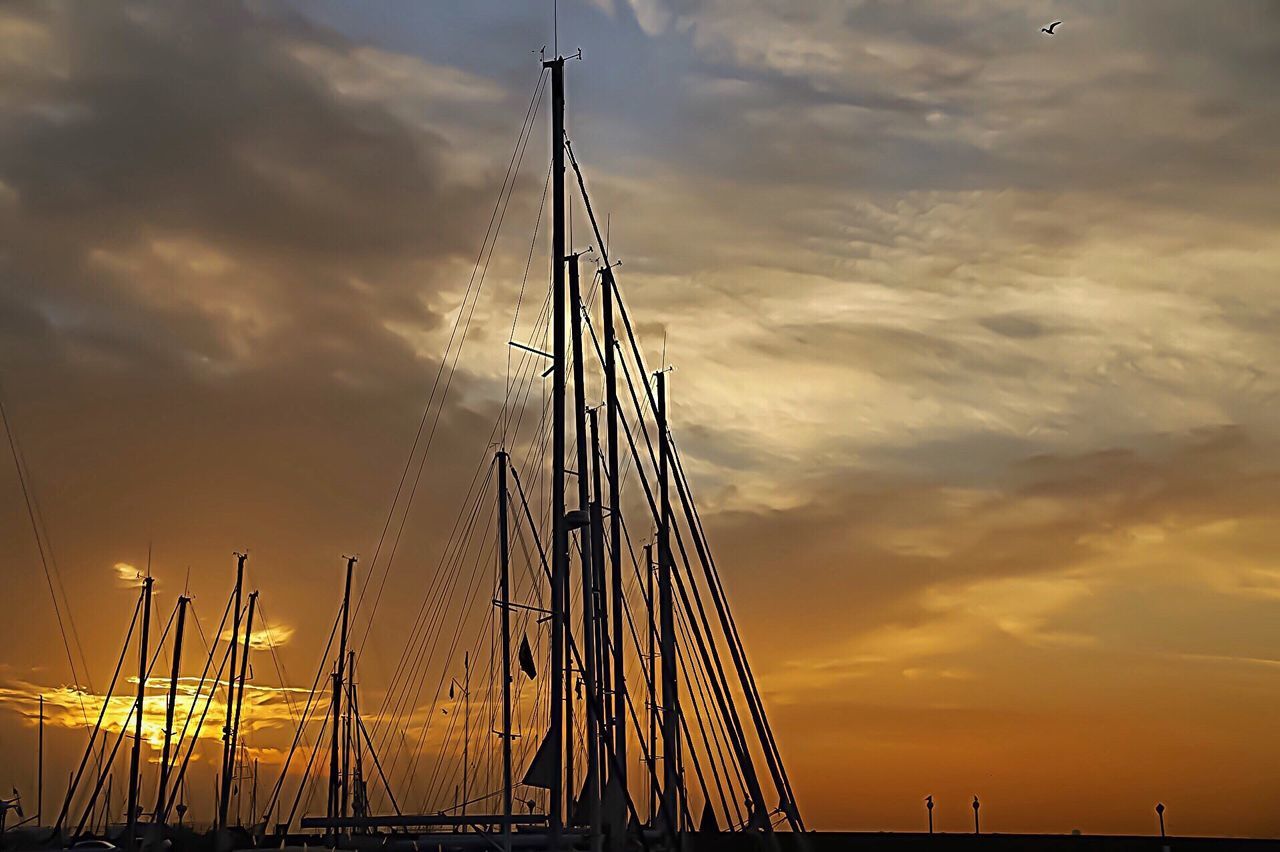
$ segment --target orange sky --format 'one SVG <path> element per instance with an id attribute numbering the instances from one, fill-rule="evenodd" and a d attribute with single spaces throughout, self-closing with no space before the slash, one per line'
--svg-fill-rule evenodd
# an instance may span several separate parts
<path id="1" fill-rule="evenodd" d="M 989 831 L 1151 832 L 1157 800 L 1175 833 L 1277 835 L 1280 782 L 1280 439 L 1280 185 L 1279 19 L 1274 4 L 976 2 L 929 10 L 916 4 L 599 0 L 562 4 L 560 44 L 585 48 L 569 69 L 569 129 L 602 216 L 649 367 L 671 362 L 672 425 L 807 822 L 824 829 L 921 829 L 929 793 L 942 830 L 967 830 L 975 792 Z M 0 622 L 0 780 L 33 801 L 34 695 L 50 700 L 48 801 L 59 796 L 116 659 L 150 548 L 160 630 L 181 590 L 190 591 L 204 639 L 189 635 L 184 675 L 196 679 L 232 582 L 235 549 L 249 548 L 250 584 L 262 592 L 256 646 L 248 741 L 273 779 L 337 610 L 344 553 L 361 554 L 358 582 L 379 584 L 388 554 L 373 555 L 420 417 L 459 313 L 472 318 L 429 453 L 359 665 L 367 710 L 407 775 L 414 807 L 450 803 L 459 741 L 447 685 L 471 647 L 479 683 L 489 670 L 492 537 L 482 525 L 455 554 L 445 544 L 489 447 L 509 386 L 538 372 L 504 345 L 512 338 L 540 345 L 547 270 L 545 218 L 530 253 L 546 172 L 546 122 L 536 122 L 478 298 L 467 287 L 538 70 L 530 55 L 549 40 L 548 14 L 495 1 L 446 9 L 396 2 L 366 15 L 343 3 L 12 4 L 0 13 L 0 382 L 81 648 L 70 645 L 87 704 L 82 711 L 13 463 L 0 473 L 9 617 Z M 378 712 L 406 642 L 444 636 L 422 659 L 423 685 L 397 718 Z M 538 433 L 538 383 L 510 440 L 519 466 Z M 198 748 L 192 805 L 203 819 L 217 747 Z M 530 748 L 543 707 L 526 685 L 517 718 Z M 146 749 L 158 743 L 163 671 L 152 672 Z M 422 601 L 440 598 L 427 630 L 410 630 Z M 517 594 L 535 602 L 525 550 Z M 649 535 L 638 502 L 629 513 L 636 542 Z M 575 247 L 587 248 L 583 211 L 575 205 Z M 495 707 L 476 686 L 477 720 Z M 541 627 L 519 623 L 541 650 Z M 1063 17 L 1052 40 L 1037 28 Z M 109 710 L 118 731 L 127 700 Z"/>

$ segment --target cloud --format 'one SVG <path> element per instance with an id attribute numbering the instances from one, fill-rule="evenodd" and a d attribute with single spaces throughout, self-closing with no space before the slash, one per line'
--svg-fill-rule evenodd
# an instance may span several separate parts
<path id="1" fill-rule="evenodd" d="M 117 585 L 126 588 L 139 588 L 142 584 L 143 573 L 134 566 L 126 562 L 117 562 L 112 567 Z"/>
<path id="2" fill-rule="evenodd" d="M 251 650 L 262 651 L 272 651 L 288 643 L 295 633 L 295 629 L 285 625 L 272 625 L 271 627 L 254 629 L 250 636 L 249 642 Z M 234 635 L 228 628 L 222 635 L 222 641 L 230 641 Z M 243 644 L 243 631 L 235 637 Z"/>
<path id="3" fill-rule="evenodd" d="M 923 481 L 910 486 L 895 479 L 830 480 L 808 486 L 822 496 L 793 507 L 771 510 L 740 509 L 711 516 L 709 533 L 724 563 L 736 565 L 737 599 L 752 621 L 771 616 L 804 624 L 787 648 L 773 646 L 763 653 L 787 684 L 786 665 L 819 677 L 861 676 L 874 667 L 973 665 L 973 654 L 1014 643 L 1049 653 L 1095 648 L 1140 649 L 1142 653 L 1211 653 L 1228 646 L 1254 656 L 1265 656 L 1262 635 L 1236 633 L 1225 624 L 1255 624 L 1275 594 L 1275 572 L 1270 555 L 1277 543 L 1269 518 L 1280 508 L 1280 460 L 1272 443 L 1259 444 L 1234 427 L 1181 435 L 1147 436 L 1145 451 L 1115 450 L 1076 455 L 1038 455 L 1011 462 L 990 473 L 985 487 L 962 489 Z M 1166 634 L 1155 621 L 1137 630 L 1122 603 L 1147 594 L 1154 584 L 1170 607 L 1171 622 L 1193 617 L 1180 609 L 1198 599 L 1206 613 L 1234 612 L 1234 622 L 1197 617 L 1195 630 Z M 783 558 L 809 566 L 803 594 L 779 596 L 774 588 L 775 564 Z"/>
<path id="4" fill-rule="evenodd" d="M 1274 4 L 1242 2 L 1223 14 L 1194 3 L 1078 3 L 1058 38 L 1042 39 L 1037 9 L 1005 0 L 928 7 L 877 3 L 647 2 L 586 4 L 572 20 L 594 39 L 571 79 L 571 132 L 599 213 L 611 216 L 611 248 L 651 366 L 668 350 L 674 430 L 760 680 L 821 826 L 877 827 L 928 778 L 967 788 L 974 766 L 1022 779 L 1003 790 L 1012 813 L 1038 781 L 1129 831 L 1149 791 L 1124 768 L 1156 766 L 1169 788 L 1226 791 L 1197 829 L 1233 832 L 1258 823 L 1238 782 L 1271 753 L 1230 739 L 1258 726 L 1274 632 L 1280 342 L 1274 173 L 1280 133 Z M 254 584 L 285 625 L 269 642 L 294 672 L 313 671 L 341 592 L 338 554 L 373 547 L 461 301 L 536 68 L 525 68 L 547 29 L 524 12 L 470 5 L 452 27 L 414 17 L 352 22 L 339 10 L 188 3 L 76 8 L 32 3 L 0 10 L 0 225 L 11 238 L 0 258 L 0 341 L 8 408 L 24 439 L 94 671 L 111 670 L 126 614 L 99 604 L 104 558 L 150 540 L 190 561 L 197 613 L 214 616 L 230 584 L 230 550 L 253 545 Z M 474 465 L 489 462 L 516 294 L 525 298 L 515 337 L 542 346 L 533 327 L 547 266 L 542 237 L 527 254 L 545 168 L 546 127 L 538 125 L 476 315 L 380 611 L 386 624 L 409 623 L 419 597 L 449 574 L 442 550 Z M 293 694 L 248 689 L 263 760 L 279 757 Z M 396 717 L 430 755 L 457 750 L 440 707 L 425 701 Z M 59 635 L 34 617 L 5 642 L 15 660 L 45 660 Z M 361 678 L 375 696 L 404 637 L 373 631 Z M 851 797 L 848 778 L 829 778 L 833 743 L 877 785 Z M 1133 753 L 1159 729 L 1200 759 Z M 14 598 L 36 600 L 40 573 L 13 571 Z M 9 540 L 27 541 L 18 506 L 0 516 Z M 487 607 L 485 582 L 449 590 Z M 81 696 L 66 695 L 57 710 L 72 729 Z M 165 685 L 148 684 L 148 719 Z"/>
<path id="5" fill-rule="evenodd" d="M 21 714 L 26 724 L 36 725 L 35 696 L 43 696 L 46 724 L 79 731 L 91 730 L 101 713 L 103 730 L 111 734 L 134 730 L 136 698 L 127 687 L 112 698 L 63 686 L 39 685 L 21 680 L 0 685 L 0 706 Z M 226 683 L 206 683 L 202 688 L 197 678 L 186 677 L 179 680 L 175 719 L 175 738 L 185 725 L 188 733 L 208 742 L 221 741 L 221 721 L 226 719 Z M 250 683 L 246 685 L 243 730 L 249 735 L 266 730 L 293 727 L 297 712 L 292 704 L 307 694 L 307 690 L 264 686 Z M 151 750 L 158 751 L 163 747 L 169 683 L 168 678 L 150 678 L 143 702 L 142 737 Z M 203 713 L 206 720 L 204 725 L 199 724 Z"/>

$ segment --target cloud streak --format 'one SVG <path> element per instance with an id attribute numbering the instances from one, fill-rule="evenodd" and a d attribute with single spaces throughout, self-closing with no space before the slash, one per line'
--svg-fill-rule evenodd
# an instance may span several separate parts
<path id="1" fill-rule="evenodd" d="M 1280 473 L 1280 305 L 1278 20 L 1274 4 L 1246 0 L 1210 14 L 1200 3 L 1078 3 L 1054 40 L 1039 37 L 1045 7 L 995 0 L 947 5 L 652 1 L 579 4 L 565 19 L 565 40 L 584 37 L 586 61 L 571 70 L 570 131 L 599 212 L 611 215 L 611 249 L 650 364 L 664 347 L 672 363 L 673 428 L 811 822 L 824 827 L 914 828 L 921 789 L 967 796 L 978 772 L 1007 804 L 1005 829 L 1047 827 L 1037 789 L 1051 789 L 1094 830 L 1145 831 L 1150 798 L 1187 802 L 1187 827 L 1200 832 L 1275 833 L 1259 790 L 1276 749 L 1235 732 L 1261 729 L 1274 651 Z M 477 2 L 462 12 L 399 6 L 382 21 L 331 5 L 188 3 L 80 7 L 36 3 L 0 10 L 0 350 L 8 405 L 22 434 L 95 669 L 109 669 L 143 541 L 190 561 L 197 611 L 227 594 L 231 550 L 253 545 L 252 577 L 277 620 L 251 640 L 296 673 L 314 671 L 341 589 L 339 554 L 372 548 L 468 279 L 536 69 L 517 64 L 549 38 L 525 11 Z M 538 147 L 516 186 L 419 497 L 380 610 L 388 625 L 410 624 L 420 596 L 440 578 L 449 527 L 504 397 L 512 305 L 523 298 L 516 337 L 531 333 L 547 266 L 540 240 L 528 248 L 546 164 Z M 255 748 L 286 746 L 291 694 L 251 686 Z M 2 637 L 13 661 L 51 667 L 52 627 L 34 616 Z M 402 637 L 379 627 L 360 666 L 370 696 L 386 686 Z M 455 747 L 438 706 L 425 700 L 406 714 L 408 735 L 441 752 Z M 29 695 L 57 675 L 25 670 L 0 698 L 29 718 Z M 61 726 L 102 696 L 48 689 Z M 15 599 L 39 600 L 41 577 L 13 570 Z M 18 504 L 0 516 L 11 541 L 26 541 Z M 164 698 L 159 681 L 148 685 L 148 726 Z M 118 731 L 129 699 L 108 709 Z"/>

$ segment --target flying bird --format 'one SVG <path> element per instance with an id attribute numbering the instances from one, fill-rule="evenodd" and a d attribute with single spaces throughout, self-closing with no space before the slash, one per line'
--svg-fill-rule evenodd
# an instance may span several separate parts
<path id="1" fill-rule="evenodd" d="M 1056 27 L 1062 23 L 1062 21 L 1055 21 L 1046 27 L 1042 27 L 1040 31 L 1051 36 L 1055 34 L 1054 31 Z"/>

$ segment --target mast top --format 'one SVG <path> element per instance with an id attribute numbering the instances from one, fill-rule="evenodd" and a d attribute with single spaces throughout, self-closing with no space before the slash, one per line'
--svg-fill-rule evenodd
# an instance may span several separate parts
<path id="1" fill-rule="evenodd" d="M 568 56 L 558 55 L 552 59 L 543 59 L 542 64 L 543 68 L 549 68 L 558 65 L 562 65 L 568 60 L 582 60 L 582 49 L 578 48 L 576 53 Z"/>

